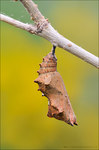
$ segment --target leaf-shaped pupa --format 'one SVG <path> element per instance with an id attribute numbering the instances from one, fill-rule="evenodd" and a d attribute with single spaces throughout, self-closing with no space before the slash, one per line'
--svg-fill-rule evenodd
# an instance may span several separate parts
<path id="1" fill-rule="evenodd" d="M 43 62 L 40 64 L 40 68 L 38 72 L 39 74 L 39 76 L 34 82 L 38 83 L 39 87 L 39 89 L 48 99 L 48 112 L 47 116 L 49 117 L 53 117 L 59 120 L 62 120 L 69 124 L 73 126 L 74 124 L 77 125 L 76 118 L 76 117 L 73 111 L 68 95 L 63 81 L 61 76 L 57 71 L 57 60 L 55 56 L 50 52 L 48 55 L 43 58 Z"/>

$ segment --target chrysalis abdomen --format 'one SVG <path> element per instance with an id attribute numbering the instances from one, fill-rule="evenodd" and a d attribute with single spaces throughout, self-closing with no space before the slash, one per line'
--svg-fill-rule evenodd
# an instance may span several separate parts
<path id="1" fill-rule="evenodd" d="M 62 120 L 69 124 L 73 126 L 73 124 L 77 125 L 76 118 L 76 117 L 73 111 L 68 95 L 64 84 L 61 76 L 57 71 L 57 60 L 53 54 L 51 53 L 49 53 L 44 59 L 43 57 L 43 61 L 40 65 L 40 68 L 38 72 L 39 74 L 39 76 L 34 82 L 38 83 L 39 87 L 39 89 L 48 99 L 48 117 L 53 117 L 59 120 Z"/>

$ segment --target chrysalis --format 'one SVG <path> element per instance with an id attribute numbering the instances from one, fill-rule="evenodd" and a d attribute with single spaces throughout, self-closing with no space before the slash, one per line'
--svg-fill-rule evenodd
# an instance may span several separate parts
<path id="1" fill-rule="evenodd" d="M 74 124 L 77 125 L 76 118 L 76 117 L 73 111 L 68 95 L 64 84 L 61 76 L 57 71 L 57 60 L 54 54 L 50 52 L 48 55 L 43 58 L 43 62 L 40 65 L 40 67 L 39 71 L 37 71 L 39 74 L 39 76 L 34 82 L 38 83 L 39 87 L 39 89 L 43 94 L 45 96 L 48 98 L 48 112 L 47 116 L 49 117 L 53 117 L 59 120 L 62 120 L 69 124 L 73 126 Z"/>

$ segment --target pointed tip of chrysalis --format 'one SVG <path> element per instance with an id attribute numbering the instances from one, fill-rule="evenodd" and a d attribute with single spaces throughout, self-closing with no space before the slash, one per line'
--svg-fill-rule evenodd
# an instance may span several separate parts
<path id="1" fill-rule="evenodd" d="M 76 122 L 73 123 L 78 126 L 78 123 Z"/>
<path id="2" fill-rule="evenodd" d="M 69 124 L 74 127 L 74 124 L 72 123 Z"/>

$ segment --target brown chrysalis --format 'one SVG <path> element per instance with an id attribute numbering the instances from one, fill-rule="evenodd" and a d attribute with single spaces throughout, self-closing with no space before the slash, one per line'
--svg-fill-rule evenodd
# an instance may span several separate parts
<path id="1" fill-rule="evenodd" d="M 53 117 L 59 120 L 62 120 L 69 124 L 73 126 L 74 124 L 77 125 L 76 118 L 76 117 L 73 111 L 68 95 L 64 84 L 61 76 L 57 71 L 57 60 L 55 56 L 51 51 L 48 55 L 43 58 L 43 62 L 40 64 L 40 68 L 39 71 L 37 71 L 39 74 L 39 76 L 34 82 L 38 83 L 39 87 L 39 89 L 43 94 L 45 96 L 48 98 L 48 112 L 47 116 L 49 117 Z"/>

